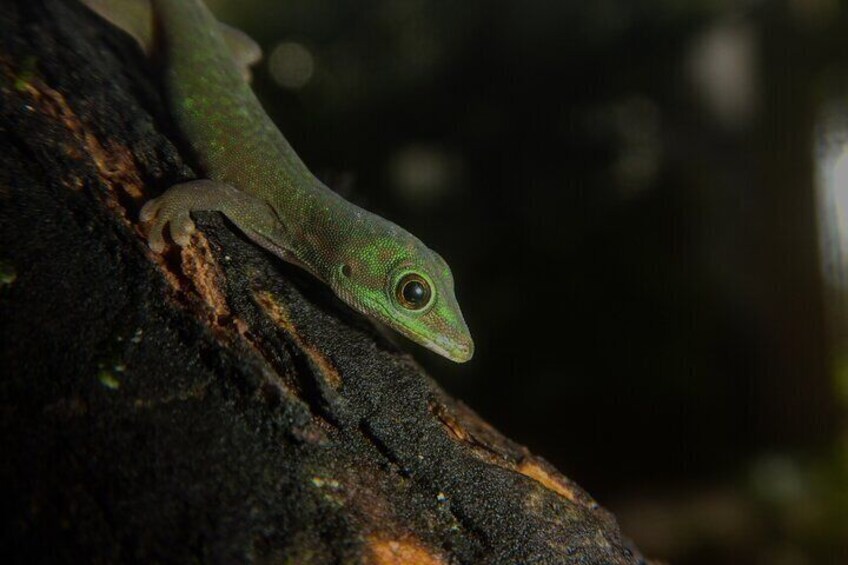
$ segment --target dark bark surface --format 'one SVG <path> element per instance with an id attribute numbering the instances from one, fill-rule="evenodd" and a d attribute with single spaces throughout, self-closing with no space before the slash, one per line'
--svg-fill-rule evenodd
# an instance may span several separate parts
<path id="1" fill-rule="evenodd" d="M 3 514 L 2 553 L 15 562 L 142 562 L 421 563 L 639 563 L 642 557 L 622 537 L 612 516 L 545 462 L 498 434 L 460 403 L 448 397 L 413 361 L 306 275 L 255 247 L 216 214 L 200 215 L 193 245 L 158 256 L 149 251 L 137 222 L 139 206 L 174 183 L 194 176 L 162 103 L 150 67 L 129 40 L 71 1 L 3 1 L 0 5 L 0 335 Z"/>

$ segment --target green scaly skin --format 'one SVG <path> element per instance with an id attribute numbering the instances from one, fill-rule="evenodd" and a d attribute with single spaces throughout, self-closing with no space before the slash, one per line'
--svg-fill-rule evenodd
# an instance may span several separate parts
<path id="1" fill-rule="evenodd" d="M 159 252 L 165 248 L 163 230 L 167 225 L 174 242 L 186 246 L 195 227 L 189 212 L 207 210 L 220 211 L 253 240 L 287 261 L 300 265 L 333 289 L 337 296 L 354 309 L 389 326 L 426 347 L 454 361 L 465 362 L 473 356 L 473 343 L 456 300 L 451 270 L 442 258 L 403 228 L 351 204 L 321 183 L 306 167 L 264 111 L 244 78 L 244 69 L 239 67 L 217 21 L 200 0 L 152 0 L 159 54 L 165 64 L 163 80 L 171 112 L 207 178 L 171 187 L 165 194 L 147 203 L 141 213 L 142 221 L 151 222 L 150 247 Z M 129 28 L 113 16 L 130 2 L 142 2 L 150 11 L 148 0 L 83 0 L 86 4 L 119 27 Z"/>

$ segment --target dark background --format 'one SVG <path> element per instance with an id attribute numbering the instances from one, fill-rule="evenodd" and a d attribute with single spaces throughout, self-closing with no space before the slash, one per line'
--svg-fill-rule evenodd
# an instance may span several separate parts
<path id="1" fill-rule="evenodd" d="M 848 4 L 835 0 L 749 1 L 599 0 L 210 0 L 219 17 L 258 39 L 267 56 L 255 71 L 255 87 L 270 113 L 310 168 L 345 197 L 406 227 L 446 257 L 454 271 L 459 299 L 477 344 L 476 357 L 467 365 L 455 365 L 408 344 L 441 383 L 504 432 L 544 456 L 610 508 L 645 554 L 677 563 L 848 563 L 848 307 L 848 144 Z"/>

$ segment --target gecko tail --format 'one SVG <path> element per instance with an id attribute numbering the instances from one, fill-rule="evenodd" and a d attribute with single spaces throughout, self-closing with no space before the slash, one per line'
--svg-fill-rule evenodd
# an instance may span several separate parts
<path id="1" fill-rule="evenodd" d="M 84 5 L 111 24 L 129 34 L 138 44 L 147 57 L 151 56 L 155 50 L 153 9 L 151 0 L 80 0 Z M 249 82 L 251 77 L 250 67 L 259 62 L 262 57 L 262 51 L 259 45 L 243 31 L 223 23 L 219 22 L 220 32 L 231 51 L 234 59 L 243 77 Z"/>

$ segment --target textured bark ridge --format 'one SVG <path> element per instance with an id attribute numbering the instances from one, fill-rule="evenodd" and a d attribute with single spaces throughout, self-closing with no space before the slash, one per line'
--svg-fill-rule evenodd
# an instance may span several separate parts
<path id="1" fill-rule="evenodd" d="M 319 284 L 248 242 L 216 214 L 202 215 L 191 246 L 159 256 L 148 250 L 136 220 L 144 200 L 193 175 L 157 91 L 150 67 L 130 41 L 69 0 L 4 1 L 0 14 L 0 300 L 2 387 L 3 554 L 16 562 L 89 562 L 470 563 L 640 563 L 642 559 L 621 535 L 612 516 L 548 464 L 503 437 L 439 388 L 412 360 L 339 303 Z"/>

